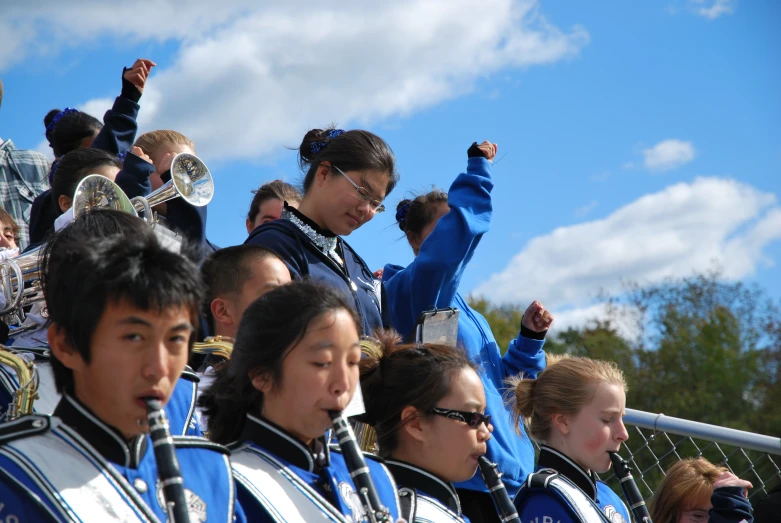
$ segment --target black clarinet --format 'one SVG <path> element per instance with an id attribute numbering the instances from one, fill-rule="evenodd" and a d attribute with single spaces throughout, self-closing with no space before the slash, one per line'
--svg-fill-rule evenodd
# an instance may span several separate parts
<path id="1" fill-rule="evenodd" d="M 629 504 L 636 523 L 653 523 L 644 500 L 640 493 L 631 473 L 631 468 L 628 462 L 623 459 L 619 454 L 613 452 L 609 452 L 615 474 L 619 480 L 624 496 Z"/>
<path id="2" fill-rule="evenodd" d="M 161 483 L 169 522 L 178 523 L 189 523 L 190 521 L 181 472 L 169 426 L 162 404 L 157 398 L 144 398 L 147 408 L 147 417 L 150 430 L 150 434 L 158 470 L 158 477 Z"/>
<path id="3" fill-rule="evenodd" d="M 492 498 L 502 523 L 521 523 L 513 502 L 506 490 L 501 478 L 502 473 L 498 472 L 497 465 L 489 460 L 484 456 L 479 456 L 478 462 L 481 474 Z"/>
<path id="4" fill-rule="evenodd" d="M 371 523 L 382 523 L 391 521 L 389 509 L 382 505 L 362 453 L 350 425 L 343 417 L 341 411 L 329 411 L 339 445 L 365 511 Z"/>

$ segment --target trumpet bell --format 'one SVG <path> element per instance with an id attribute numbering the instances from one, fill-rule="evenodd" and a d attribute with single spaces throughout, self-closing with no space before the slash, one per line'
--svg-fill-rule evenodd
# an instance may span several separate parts
<path id="1" fill-rule="evenodd" d="M 113 209 L 137 216 L 138 214 L 130 200 L 118 185 L 102 175 L 93 174 L 86 177 L 77 186 L 73 199 L 73 209 L 74 219 L 96 209 Z"/>
<path id="2" fill-rule="evenodd" d="M 184 153 L 180 153 L 175 156 L 171 165 L 171 180 L 176 188 L 177 193 L 190 204 L 198 207 L 207 205 L 212 199 L 214 192 L 214 187 L 212 175 L 206 166 L 199 158 L 192 154 Z"/>

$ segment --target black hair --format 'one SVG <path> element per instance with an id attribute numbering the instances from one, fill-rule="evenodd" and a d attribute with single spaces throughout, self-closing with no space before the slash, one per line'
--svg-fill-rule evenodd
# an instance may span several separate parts
<path id="1" fill-rule="evenodd" d="M 291 203 L 297 203 L 301 201 L 302 196 L 296 188 L 289 184 L 281 180 L 272 180 L 274 181 L 262 185 L 258 190 L 254 191 L 254 196 L 251 202 L 247 218 L 250 222 L 254 222 L 260 210 L 260 207 L 267 201 L 273 199 L 277 199 Z"/>
<path id="2" fill-rule="evenodd" d="M 434 218 L 438 206 L 443 203 L 447 204 L 448 200 L 447 193 L 438 189 L 435 189 L 427 193 L 418 196 L 412 199 L 404 199 L 398 203 L 396 213 L 396 218 L 399 228 L 404 232 L 419 236 L 423 230 Z"/>
<path id="3" fill-rule="evenodd" d="M 402 338 L 393 331 L 379 334 L 380 346 L 372 347 L 363 344 L 364 357 L 360 363 L 361 387 L 366 413 L 356 418 L 374 427 L 376 431 L 380 457 L 388 458 L 398 446 L 398 431 L 412 418 L 402 419 L 402 410 L 408 406 L 414 406 L 423 416 L 428 417 L 439 401 L 450 393 L 454 379 L 465 368 L 477 369 L 462 349 L 438 344 L 412 344 L 398 345 Z"/>
<path id="4" fill-rule="evenodd" d="M 189 308 L 192 325 L 197 327 L 201 295 L 201 285 L 195 265 L 184 256 L 168 250 L 161 245 L 152 229 L 143 221 L 132 215 L 112 210 L 99 210 L 83 215 L 57 233 L 44 248 L 42 256 L 42 281 L 49 318 L 55 327 L 63 331 L 68 342 L 88 364 L 91 359 L 91 340 L 107 306 L 124 302 L 141 309 L 161 311 L 169 307 L 183 306 Z M 53 357 L 52 368 L 58 393 L 73 392 L 73 373 Z M 190 340 L 191 345 L 195 338 L 194 334 Z"/>
<path id="5" fill-rule="evenodd" d="M 235 441 L 240 435 L 248 413 L 260 414 L 264 395 L 252 385 L 252 377 L 266 374 L 275 388 L 281 383 L 283 361 L 289 353 L 303 338 L 309 325 L 324 314 L 340 310 L 347 310 L 355 324 L 356 330 L 360 332 L 358 316 L 339 292 L 330 287 L 306 281 L 296 281 L 273 290 L 256 300 L 246 309 L 240 323 L 231 358 L 217 373 L 217 377 L 208 390 L 201 395 L 199 403 L 208 419 L 208 432 L 211 440 L 223 444 Z"/>
<path id="6" fill-rule="evenodd" d="M 64 155 L 58 162 L 51 181 L 51 188 L 52 202 L 57 208 L 57 214 L 62 214 L 59 205 L 59 196 L 64 195 L 71 198 L 79 182 L 99 168 L 106 166 L 112 166 L 121 169 L 122 165 L 116 157 L 101 149 L 85 148 L 79 148 Z"/>
<path id="7" fill-rule="evenodd" d="M 299 167 L 306 173 L 303 183 L 303 192 L 307 193 L 312 184 L 319 165 L 326 160 L 344 171 L 354 170 L 358 171 L 375 170 L 388 174 L 385 196 L 389 195 L 398 182 L 398 175 L 396 171 L 394 154 L 389 145 L 380 137 L 370 132 L 362 130 L 351 130 L 338 134 L 333 132 L 334 128 L 330 127 L 326 129 L 313 129 L 306 133 L 299 148 Z"/>
<path id="8" fill-rule="evenodd" d="M 102 129 L 103 125 L 99 120 L 88 114 L 81 111 L 75 111 L 62 115 L 56 124 L 52 125 L 55 116 L 61 112 L 59 109 L 52 109 L 44 118 L 44 125 L 47 129 L 45 135 L 53 151 L 55 157 L 59 158 L 80 147 L 83 139 L 95 135 Z"/>
<path id="9" fill-rule="evenodd" d="M 253 277 L 252 262 L 261 261 L 267 258 L 274 258 L 282 261 L 277 254 L 264 246 L 244 244 L 221 249 L 212 253 L 206 258 L 201 267 L 201 277 L 205 288 L 204 315 L 213 323 L 210 307 L 213 300 L 221 296 L 241 293 L 244 284 Z"/>

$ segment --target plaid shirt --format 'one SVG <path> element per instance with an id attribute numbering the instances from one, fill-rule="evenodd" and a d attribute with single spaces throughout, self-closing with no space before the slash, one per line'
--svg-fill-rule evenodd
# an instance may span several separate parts
<path id="1" fill-rule="evenodd" d="M 10 139 L 0 143 L 0 206 L 13 217 L 20 229 L 19 238 L 17 242 L 22 250 L 29 244 L 29 233 L 28 226 L 32 203 L 37 195 L 49 188 L 47 176 L 50 168 L 49 162 L 43 154 L 29 150 L 17 150 Z"/>

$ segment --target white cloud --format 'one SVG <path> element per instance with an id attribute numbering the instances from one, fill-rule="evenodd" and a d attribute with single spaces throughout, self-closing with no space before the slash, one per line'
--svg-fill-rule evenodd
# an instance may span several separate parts
<path id="1" fill-rule="evenodd" d="M 601 291 L 613 293 L 622 291 L 622 282 L 629 280 L 644 284 L 659 282 L 666 278 L 687 276 L 719 266 L 727 278 L 738 279 L 751 274 L 761 265 L 770 266 L 774 263 L 762 253 L 770 243 L 781 239 L 781 209 L 774 196 L 733 180 L 716 178 L 699 178 L 691 183 L 679 183 L 635 200 L 603 219 L 555 229 L 549 234 L 531 239 L 502 271 L 493 275 L 473 292 L 499 303 L 525 303 L 537 298 L 553 311 L 567 307 L 580 308 L 591 305 Z"/>
<path id="2" fill-rule="evenodd" d="M 712 20 L 724 15 L 731 14 L 734 12 L 735 4 L 735 0 L 690 0 L 690 6 L 695 13 L 699 16 Z"/>
<path id="3" fill-rule="evenodd" d="M 626 306 L 618 306 L 614 305 L 612 310 L 606 303 L 595 303 L 585 306 L 553 311 L 554 321 L 550 329 L 551 334 L 558 334 L 564 332 L 569 328 L 581 328 L 593 326 L 597 320 L 611 319 L 611 326 L 616 329 L 619 335 L 627 340 L 638 341 L 641 335 L 639 318 L 636 309 Z"/>
<path id="4" fill-rule="evenodd" d="M 592 200 L 592 201 L 585 205 L 576 209 L 574 213 L 576 217 L 583 217 L 588 214 L 598 206 L 598 202 L 596 200 Z"/>
<path id="5" fill-rule="evenodd" d="M 470 91 L 478 78 L 509 68 L 523 68 L 576 56 L 590 38 L 581 26 L 564 31 L 546 22 L 534 0 L 485 0 L 479 10 L 491 16 L 464 16 L 475 9 L 474 2 L 466 0 L 401 0 L 397 2 L 369 3 L 353 0 L 326 4 L 297 0 L 261 6 L 247 0 L 231 0 L 214 9 L 213 3 L 186 4 L 175 0 L 118 5 L 89 0 L 65 8 L 58 2 L 36 2 L 32 8 L 13 8 L 0 23 L 0 33 L 13 23 L 50 24 L 56 28 L 50 36 L 70 45 L 84 44 L 103 34 L 126 40 L 177 40 L 181 45 L 173 63 L 153 73 L 143 98 L 139 122 L 141 129 L 172 128 L 185 133 L 196 142 L 199 154 L 209 157 L 257 157 L 283 146 L 296 145 L 307 129 L 336 122 L 343 126 L 367 125 L 390 116 L 404 115 Z M 49 52 L 38 44 L 33 31 L 24 49 L 28 54 Z"/>
<path id="6" fill-rule="evenodd" d="M 695 150 L 691 142 L 672 139 L 668 139 L 658 143 L 653 147 L 643 150 L 644 162 L 644 166 L 651 171 L 664 172 L 681 166 L 692 161 L 695 155 Z"/>

